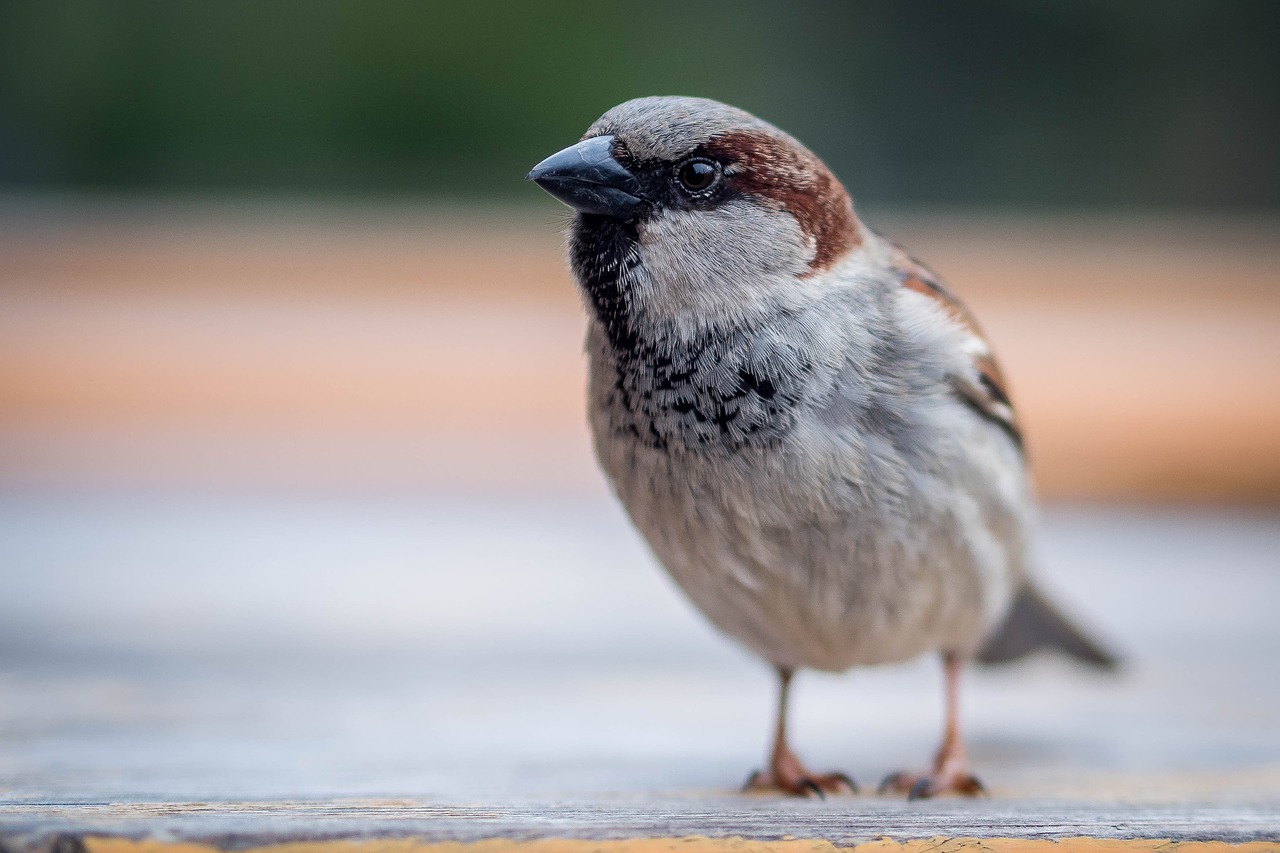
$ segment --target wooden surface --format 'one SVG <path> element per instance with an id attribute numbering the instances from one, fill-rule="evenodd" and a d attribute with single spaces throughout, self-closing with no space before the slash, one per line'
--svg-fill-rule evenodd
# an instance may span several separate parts
<path id="1" fill-rule="evenodd" d="M 290 489 L 580 488 L 599 483 L 587 445 L 583 408 L 582 313 L 562 260 L 561 217 L 551 209 L 529 214 L 419 209 L 59 203 L 0 198 L 0 482 L 55 487 L 86 485 L 235 487 L 246 482 Z M 941 273 L 973 308 L 995 342 L 1023 417 L 1042 494 L 1049 498 L 1280 503 L 1280 231 L 1275 221 L 980 218 L 958 215 L 873 220 Z"/>
<path id="2" fill-rule="evenodd" d="M 1126 658 L 1122 673 L 1104 678 L 1050 658 L 973 674 L 965 690 L 966 717 L 975 766 L 993 792 L 991 800 L 913 803 L 870 795 L 816 802 L 734 794 L 734 786 L 761 760 L 774 687 L 768 672 L 712 631 L 664 580 L 613 505 L 590 497 L 371 499 L 9 494 L 0 503 L 6 570 L 0 577 L 0 835 L 15 843 L 89 831 L 162 839 L 203 839 L 234 847 L 295 838 L 413 836 L 430 840 L 695 834 L 832 840 L 937 837 L 1280 839 L 1280 672 L 1277 668 L 1280 525 L 1269 515 L 1055 509 L 1044 519 L 1044 580 L 1059 598 Z M 888 771 L 924 764 L 940 729 L 940 678 L 933 661 L 834 676 L 800 675 L 793 710 L 797 750 L 815 766 L 844 768 L 869 787 Z"/>
<path id="3" fill-rule="evenodd" d="M 209 843 L 222 849 L 272 845 L 303 840 L 411 838 L 429 842 L 454 841 L 565 839 L 609 840 L 706 837 L 776 841 L 785 838 L 820 840 L 844 848 L 884 838 L 900 841 L 962 838 L 1061 841 L 1075 839 L 1214 841 L 1235 844 L 1262 841 L 1280 842 L 1274 814 L 1250 807 L 1103 807 L 1066 803 L 953 803 L 923 807 L 878 803 L 744 803 L 741 797 L 650 798 L 640 802 L 570 802 L 551 800 L 492 806 L 441 805 L 411 801 L 173 804 L 162 807 L 90 806 L 32 809 L 5 808 L 0 814 L 7 826 L 0 833 L 17 850 L 34 851 L 49 843 L 49 827 L 56 826 L 65 835 L 111 835 Z M 145 853 L 137 848 L 125 848 L 115 853 Z M 382 853 L 378 846 L 367 845 L 367 853 Z M 361 853 L 358 847 L 330 853 Z"/>

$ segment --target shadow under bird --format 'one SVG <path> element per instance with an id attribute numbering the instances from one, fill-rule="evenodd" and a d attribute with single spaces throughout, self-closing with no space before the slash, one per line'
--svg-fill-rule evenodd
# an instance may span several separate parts
<path id="1" fill-rule="evenodd" d="M 786 743 L 787 693 L 793 673 L 801 667 L 833 672 L 940 652 L 946 675 L 946 734 L 929 770 L 892 774 L 881 786 L 916 798 L 984 790 L 968 766 L 958 715 L 959 680 L 968 662 L 1010 660 L 1047 646 L 1102 667 L 1114 666 L 1111 656 L 1059 615 L 1032 584 L 1028 570 L 1033 501 L 1018 420 L 990 346 L 971 315 L 931 270 L 860 222 L 847 191 L 820 159 L 785 132 L 741 110 L 707 99 L 651 96 L 606 111 L 578 143 L 538 163 L 528 177 L 577 212 L 571 227 L 570 263 L 588 308 L 589 412 L 597 459 L 631 519 L 675 581 L 714 624 L 778 669 L 780 686 L 777 726 L 768 768 L 753 775 L 747 787 L 817 795 L 857 789 L 848 775 L 808 771 Z"/>

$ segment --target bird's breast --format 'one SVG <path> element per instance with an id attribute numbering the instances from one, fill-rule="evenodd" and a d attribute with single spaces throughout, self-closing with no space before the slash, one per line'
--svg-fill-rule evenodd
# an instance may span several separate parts
<path id="1" fill-rule="evenodd" d="M 658 449 L 721 452 L 775 446 L 794 430 L 799 410 L 813 399 L 828 378 L 814 354 L 773 332 L 758 330 L 751 332 L 736 329 L 709 333 L 695 340 L 678 340 L 667 336 L 637 337 L 622 348 L 603 340 L 593 359 L 594 404 L 607 416 L 609 430 L 620 438 Z"/>

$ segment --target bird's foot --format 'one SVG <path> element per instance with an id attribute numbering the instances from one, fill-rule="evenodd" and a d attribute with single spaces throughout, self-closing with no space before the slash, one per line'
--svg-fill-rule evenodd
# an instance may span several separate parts
<path id="1" fill-rule="evenodd" d="M 752 772 L 743 786 L 743 792 L 781 792 L 798 796 L 816 797 L 823 800 L 829 795 L 857 794 L 860 790 L 851 777 L 841 771 L 822 774 L 805 773 L 798 776 L 779 777 L 770 771 L 757 771 Z"/>
<path id="2" fill-rule="evenodd" d="M 964 796 L 974 797 L 987 795 L 986 789 L 978 778 L 963 768 L 937 770 L 928 774 L 917 774 L 906 772 L 892 773 L 883 780 L 878 789 L 879 794 L 893 793 L 906 794 L 909 800 L 927 799 L 943 793 L 953 793 Z"/>
<path id="3" fill-rule="evenodd" d="M 824 799 L 829 794 L 858 794 L 859 788 L 851 777 L 841 772 L 818 774 L 808 771 L 791 751 L 787 750 L 774 755 L 769 769 L 764 771 L 754 771 L 748 778 L 743 787 L 743 792 L 780 792 L 800 796 L 809 796 Z"/>

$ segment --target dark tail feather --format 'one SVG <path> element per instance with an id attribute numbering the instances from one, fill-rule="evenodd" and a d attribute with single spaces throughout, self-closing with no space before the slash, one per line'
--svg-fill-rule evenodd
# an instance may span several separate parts
<path id="1" fill-rule="evenodd" d="M 1088 637 L 1055 609 L 1031 583 L 1026 582 L 1018 593 L 1003 624 L 976 657 L 979 662 L 989 664 L 1008 662 L 1025 656 L 1040 649 L 1055 649 L 1085 663 L 1109 670 L 1117 669 L 1119 662 L 1117 658 Z"/>

